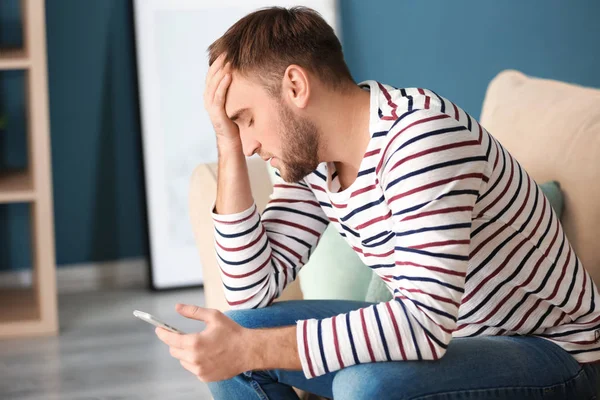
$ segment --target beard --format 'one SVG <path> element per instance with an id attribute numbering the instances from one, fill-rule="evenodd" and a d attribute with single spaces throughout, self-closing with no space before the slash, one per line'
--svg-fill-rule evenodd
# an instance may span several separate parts
<path id="1" fill-rule="evenodd" d="M 290 183 L 298 182 L 318 168 L 319 160 L 318 153 L 320 137 L 318 128 L 314 123 L 304 118 L 298 117 L 284 104 L 281 104 L 279 108 L 279 121 L 282 134 L 282 157 L 281 161 L 282 167 L 279 172 L 283 180 Z"/>

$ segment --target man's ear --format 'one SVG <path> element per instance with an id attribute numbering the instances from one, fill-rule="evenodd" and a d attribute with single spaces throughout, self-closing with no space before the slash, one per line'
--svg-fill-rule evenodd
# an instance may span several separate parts
<path id="1" fill-rule="evenodd" d="M 282 89 L 284 96 L 294 105 L 299 108 L 304 108 L 307 106 L 310 95 L 310 83 L 308 74 L 306 70 L 298 65 L 293 64 L 288 66 L 283 76 Z"/>

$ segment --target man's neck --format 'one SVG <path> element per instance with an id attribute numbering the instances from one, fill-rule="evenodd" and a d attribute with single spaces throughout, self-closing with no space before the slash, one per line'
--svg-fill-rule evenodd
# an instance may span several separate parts
<path id="1" fill-rule="evenodd" d="M 335 162 L 338 170 L 355 177 L 357 173 L 370 140 L 369 124 L 370 120 L 370 93 L 357 86 L 347 93 L 328 93 L 323 99 L 319 121 L 321 136 L 321 148 L 319 152 L 320 162 Z"/>

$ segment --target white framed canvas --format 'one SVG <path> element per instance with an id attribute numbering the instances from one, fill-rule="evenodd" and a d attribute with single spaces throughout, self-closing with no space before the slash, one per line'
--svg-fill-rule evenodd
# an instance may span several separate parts
<path id="1" fill-rule="evenodd" d="M 234 23 L 246 14 L 263 7 L 303 5 L 317 10 L 339 35 L 336 0 L 273 1 L 249 0 L 135 0 L 134 4 L 139 90 L 143 136 L 143 151 L 150 250 L 151 286 L 156 290 L 199 285 L 203 283 L 202 268 L 188 213 L 188 194 L 191 175 L 197 164 L 217 162 L 216 143 L 211 123 L 203 107 L 204 80 L 208 69 L 207 47 Z"/>

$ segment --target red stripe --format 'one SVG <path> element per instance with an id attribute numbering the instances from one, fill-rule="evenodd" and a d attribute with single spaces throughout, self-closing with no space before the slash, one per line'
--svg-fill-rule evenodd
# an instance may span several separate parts
<path id="1" fill-rule="evenodd" d="M 455 114 L 455 118 L 458 122 L 459 120 L 459 111 L 457 107 L 453 102 L 452 104 L 454 108 Z"/>
<path id="2" fill-rule="evenodd" d="M 417 88 L 418 92 L 422 95 L 426 94 L 425 93 L 423 89 L 421 88 Z"/>
<path id="3" fill-rule="evenodd" d="M 528 240 L 526 237 L 525 239 L 521 240 L 518 245 L 514 247 L 508 255 L 498 267 L 493 272 L 488 274 L 471 292 L 464 296 L 462 300 L 462 304 L 464 304 L 474 297 L 477 293 L 487 282 L 496 277 L 499 272 L 505 268 L 505 267 L 517 252 Z"/>
<path id="4" fill-rule="evenodd" d="M 505 198 L 505 195 L 510 187 L 513 180 L 514 174 L 514 165 L 513 161 L 514 161 L 510 155 L 508 155 L 508 159 L 509 159 L 511 167 L 511 171 L 509 179 L 506 185 L 501 193 L 486 207 L 482 210 L 476 218 L 478 219 L 480 218 L 501 199 Z"/>
<path id="5" fill-rule="evenodd" d="M 572 315 L 576 313 L 579 309 L 582 303 L 582 299 L 585 292 L 585 289 L 587 281 L 587 272 L 582 268 L 580 268 L 580 269 L 584 275 L 584 278 L 581 291 L 576 305 L 574 309 L 568 315 Z"/>
<path id="6" fill-rule="evenodd" d="M 402 287 L 398 287 L 397 290 L 402 291 L 404 291 L 412 293 L 419 293 L 424 294 L 440 301 L 448 303 L 453 305 L 458 308 L 461 305 L 449 298 L 442 296 L 426 292 L 419 289 L 411 289 Z"/>
<path id="7" fill-rule="evenodd" d="M 367 221 L 364 223 L 357 226 L 356 227 L 357 230 L 359 230 L 369 226 L 375 223 L 380 221 L 389 219 L 392 216 L 391 211 L 390 211 L 384 216 L 377 217 Z"/>
<path id="8" fill-rule="evenodd" d="M 401 354 L 403 360 L 407 359 L 404 349 L 403 344 L 401 337 L 396 319 L 389 302 L 386 302 L 385 304 L 387 308 L 390 319 L 391 319 L 398 342 Z"/>
<path id="9" fill-rule="evenodd" d="M 380 153 L 381 149 L 379 147 L 378 149 L 372 150 L 368 152 L 366 152 L 363 158 L 369 157 Z"/>
<path id="10" fill-rule="evenodd" d="M 312 377 L 316 376 L 315 375 L 312 365 L 312 362 L 309 353 L 308 343 L 307 336 L 307 321 L 305 320 L 306 321 L 302 321 L 303 325 L 303 330 L 304 348 L 305 356 L 309 367 L 309 371 Z"/>
<path id="11" fill-rule="evenodd" d="M 310 189 L 304 187 L 299 185 L 297 186 L 285 184 L 274 184 L 273 187 L 276 188 L 283 188 L 296 189 L 308 191 L 310 192 Z"/>
<path id="12" fill-rule="evenodd" d="M 425 109 L 429 109 L 430 107 L 430 97 L 428 96 L 425 97 L 425 102 L 424 107 Z"/>
<path id="13" fill-rule="evenodd" d="M 468 245 L 470 244 L 470 240 L 468 239 L 466 240 L 449 240 L 445 241 L 431 242 L 413 246 L 409 246 L 409 248 L 416 249 L 421 249 L 425 248 L 443 246 L 447 245 L 460 244 L 464 244 Z"/>
<path id="14" fill-rule="evenodd" d="M 362 254 L 366 257 L 372 256 L 375 257 L 386 257 L 391 255 L 394 254 L 394 249 L 387 251 L 389 252 L 377 254 L 375 253 L 366 253 L 360 248 L 353 246 L 352 245 L 353 250 Z"/>
<path id="15" fill-rule="evenodd" d="M 428 270 L 457 276 L 461 277 L 465 277 L 467 273 L 447 269 L 439 267 L 432 266 L 420 264 L 412 262 L 406 261 L 396 261 L 395 264 L 399 266 L 403 265 L 407 265 L 428 269 Z"/>
<path id="16" fill-rule="evenodd" d="M 410 128 L 417 125 L 431 121 L 436 120 L 449 118 L 447 114 L 437 115 L 438 116 L 431 117 L 416 121 L 403 128 L 403 129 L 396 133 L 388 143 L 385 149 L 378 165 L 376 169 L 376 173 L 379 173 L 389 148 L 397 137 L 405 131 Z"/>
<path id="17" fill-rule="evenodd" d="M 454 177 L 441 180 L 425 185 L 418 187 L 403 193 L 401 193 L 391 197 L 388 202 L 388 205 L 394 201 L 412 194 L 435 187 L 445 185 L 451 182 L 464 179 L 472 178 L 476 178 L 483 179 L 484 175 L 481 173 L 471 173 L 467 174 L 459 175 Z"/>
<path id="18" fill-rule="evenodd" d="M 333 207 L 338 208 L 346 208 L 347 206 L 347 204 L 337 204 L 330 200 L 330 203 Z"/>
<path id="19" fill-rule="evenodd" d="M 300 261 L 302 257 L 297 253 L 288 247 L 277 241 L 272 238 L 269 238 L 271 244 L 275 244 L 275 245 L 280 247 L 284 249 L 296 257 Z"/>
<path id="20" fill-rule="evenodd" d="M 255 205 L 253 212 L 248 216 L 239 220 L 231 221 L 224 221 L 214 218 L 212 219 L 216 222 L 220 224 L 231 225 L 238 224 L 248 220 L 253 217 L 256 213 L 257 209 Z"/>
<path id="21" fill-rule="evenodd" d="M 255 297 L 256 297 L 256 293 L 246 298 L 241 300 L 235 301 L 230 302 L 230 301 L 226 299 L 227 303 L 231 306 L 235 306 L 241 304 L 243 304 L 252 299 Z M 261 286 L 258 290 L 257 293 L 259 293 L 269 282 L 268 278 Z M 270 303 L 272 300 L 271 298 Z"/>
<path id="22" fill-rule="evenodd" d="M 371 345 L 365 321 L 363 309 L 362 308 L 358 311 L 360 312 L 361 321 L 364 335 L 368 351 L 370 356 L 371 362 L 375 362 L 375 359 Z"/>
<path id="23" fill-rule="evenodd" d="M 420 306 L 415 304 L 416 306 L 422 313 L 427 318 L 434 324 L 442 330 L 447 333 L 452 334 L 453 330 L 445 327 L 436 321 L 430 316 L 428 312 L 423 310 Z M 405 296 L 399 295 L 397 295 L 393 298 L 398 299 L 411 301 L 413 300 Z"/>
<path id="24" fill-rule="evenodd" d="M 431 352 L 432 352 L 433 360 L 437 360 L 438 358 L 435 348 L 428 335 L 425 335 L 429 345 Z"/>
<path id="25" fill-rule="evenodd" d="M 357 190 L 353 192 L 352 193 L 350 197 L 353 197 L 360 194 L 367 192 L 376 188 L 377 186 L 374 184 Z"/>
<path id="26" fill-rule="evenodd" d="M 333 316 L 332 320 L 332 324 L 333 334 L 334 344 L 338 361 L 340 366 L 340 369 L 345 367 L 341 356 L 339 343 L 338 340 L 336 322 L 336 316 Z"/>
<path id="27" fill-rule="evenodd" d="M 272 200 L 271 201 L 270 199 L 269 204 L 274 203 L 303 203 L 312 205 L 317 207 L 321 207 L 319 203 L 315 201 L 304 200 L 292 199 L 281 198 L 277 198 Z"/>
<path id="28" fill-rule="evenodd" d="M 232 278 L 242 278 L 253 275 L 254 274 L 263 268 L 271 261 L 268 257 L 267 260 L 261 265 L 257 268 L 247 273 L 241 274 L 230 274 L 226 272 L 221 268 L 221 272 L 226 276 Z"/>
<path id="29" fill-rule="evenodd" d="M 444 145 L 435 147 L 412 154 L 400 160 L 393 165 L 389 170 L 390 172 L 400 165 L 410 160 L 429 154 L 449 149 L 470 146 L 476 145 L 477 146 L 481 144 L 476 140 L 470 140 L 468 141 L 458 142 Z"/>
<path id="30" fill-rule="evenodd" d="M 303 225 L 280 219 L 263 219 L 262 223 L 275 223 L 290 226 L 304 231 L 312 234 L 318 237 L 320 236 L 320 233 Z"/>
<path id="31" fill-rule="evenodd" d="M 428 211 L 416 214 L 402 218 L 401 221 L 406 221 L 415 219 L 428 216 L 440 214 L 444 214 L 456 212 L 469 211 L 469 212 L 473 210 L 473 206 L 464 206 L 460 207 L 452 207 L 444 208 L 436 210 Z"/>
<path id="32" fill-rule="evenodd" d="M 389 93 L 385 88 L 383 85 L 378 82 L 378 85 L 380 89 L 383 93 L 387 100 L 388 104 L 392 109 L 391 110 L 392 117 L 393 119 L 397 119 L 398 117 L 396 113 L 397 106 L 391 99 L 391 97 Z"/>
<path id="33" fill-rule="evenodd" d="M 310 184 L 311 188 L 312 188 L 319 191 L 326 192 L 324 188 L 320 186 L 314 184 Z"/>

